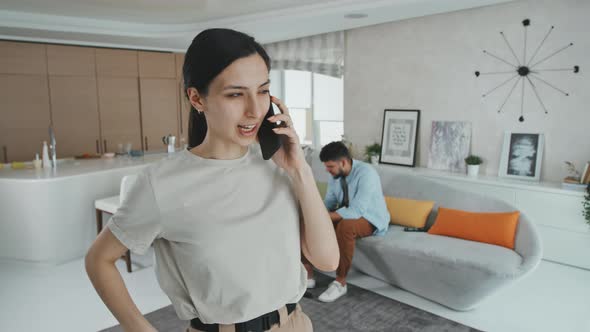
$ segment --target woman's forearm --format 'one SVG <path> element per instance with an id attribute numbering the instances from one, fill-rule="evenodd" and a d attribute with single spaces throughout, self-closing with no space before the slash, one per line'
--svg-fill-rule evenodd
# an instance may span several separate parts
<path id="1" fill-rule="evenodd" d="M 339 250 L 333 225 L 329 214 L 319 193 L 310 165 L 305 164 L 305 166 L 295 172 L 291 176 L 292 181 L 295 193 L 300 203 L 303 216 L 302 238 L 310 257 L 306 257 L 316 268 L 326 271 L 332 271 L 337 268 L 339 261 Z"/>
<path id="2" fill-rule="evenodd" d="M 85 261 L 86 269 L 88 276 L 99 295 L 107 307 L 119 322 L 124 331 L 128 332 L 143 331 L 157 331 L 145 318 L 138 309 L 132 300 L 121 276 L 114 263 L 103 261 L 99 261 L 93 260 L 87 257 Z"/>

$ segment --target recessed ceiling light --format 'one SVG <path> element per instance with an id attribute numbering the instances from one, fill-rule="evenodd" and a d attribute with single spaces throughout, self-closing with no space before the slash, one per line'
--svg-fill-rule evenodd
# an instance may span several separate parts
<path id="1" fill-rule="evenodd" d="M 368 15 L 363 13 L 349 13 L 351 14 L 347 14 L 343 17 L 350 19 L 359 19 L 368 17 Z"/>

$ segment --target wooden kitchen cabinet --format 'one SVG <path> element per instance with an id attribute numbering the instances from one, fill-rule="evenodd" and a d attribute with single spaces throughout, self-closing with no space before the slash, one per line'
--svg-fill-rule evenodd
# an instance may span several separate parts
<path id="1" fill-rule="evenodd" d="M 49 141 L 48 130 L 50 122 L 49 100 L 47 80 L 46 76 L 29 75 L 0 74 L 0 99 L 1 103 L 0 112 L 0 160 L 6 163 L 14 161 L 29 161 L 34 159 L 35 153 L 41 154 L 43 141 Z"/>
<path id="2" fill-rule="evenodd" d="M 11 74 L 22 74 L 47 75 L 46 49 L 46 45 L 42 44 L 28 43 L 18 42 L 0 41 L 0 73 Z"/>
<path id="3" fill-rule="evenodd" d="M 179 135 L 187 145 L 189 143 L 188 134 L 188 123 L 190 111 L 190 103 L 187 98 L 185 94 L 184 89 L 183 82 L 179 80 L 178 85 L 179 102 L 180 108 L 179 113 Z"/>
<path id="4" fill-rule="evenodd" d="M 80 76 L 95 76 L 96 69 L 95 66 L 95 53 L 94 48 L 88 47 L 67 46 L 57 45 L 47 45 L 47 54 L 48 74 L 51 76 L 57 75 Z"/>
<path id="5" fill-rule="evenodd" d="M 184 61 L 184 54 L 180 53 L 175 53 L 176 67 L 176 77 L 178 89 L 179 111 L 179 135 L 184 144 L 185 143 L 188 144 L 188 119 L 190 108 L 190 104 L 186 96 L 184 89 L 184 85 L 182 69 Z M 176 146 L 182 147 L 180 140 Z"/>
<path id="6" fill-rule="evenodd" d="M 95 48 L 96 56 L 96 72 L 98 76 L 115 77 L 138 77 L 138 52 L 129 50 L 105 49 Z"/>
<path id="7" fill-rule="evenodd" d="M 177 137 L 177 147 L 188 141 L 187 129 L 189 105 L 184 94 L 182 84 L 182 69 L 184 54 L 177 53 L 127 50 L 35 43 L 0 41 L 0 161 L 7 162 L 33 159 L 36 153 L 40 153 L 43 141 L 49 141 L 48 126 L 53 123 L 56 136 L 58 159 L 88 153 L 118 152 L 119 143 L 124 148 L 127 142 L 132 143 L 132 149 L 142 149 L 152 151 L 166 151 L 166 146 L 162 142 L 162 136 L 173 135 Z"/>
<path id="8" fill-rule="evenodd" d="M 98 77 L 98 96 L 100 112 L 100 119 L 102 139 L 101 144 L 103 152 L 118 152 L 118 145 L 122 143 L 123 149 L 127 143 L 132 143 L 132 150 L 141 150 L 142 146 L 142 140 L 140 118 L 140 109 L 139 84 L 137 78 L 129 77 Z"/>
<path id="9" fill-rule="evenodd" d="M 139 76 L 143 78 L 176 78 L 176 74 L 175 57 L 173 53 L 140 51 L 138 53 Z"/>
<path id="10" fill-rule="evenodd" d="M 97 83 L 95 77 L 81 76 L 49 76 L 50 85 L 51 105 L 53 121 L 57 147 L 57 158 L 71 157 L 87 153 L 100 153 L 101 151 L 98 147 L 100 138 L 98 105 L 97 94 Z"/>
<path id="11" fill-rule="evenodd" d="M 147 151 L 162 151 L 167 149 L 162 141 L 162 137 L 168 135 L 175 135 L 179 140 L 178 119 L 178 91 L 175 77 L 171 79 L 140 78 L 140 89 L 141 121 L 143 137 L 143 149 Z"/>

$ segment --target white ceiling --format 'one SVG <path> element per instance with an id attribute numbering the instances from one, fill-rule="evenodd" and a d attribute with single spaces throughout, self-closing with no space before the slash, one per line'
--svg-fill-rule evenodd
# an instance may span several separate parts
<path id="1" fill-rule="evenodd" d="M 343 30 L 404 19 L 507 2 L 513 0 L 0 0 L 0 39 L 38 41 L 86 45 L 160 50 L 185 51 L 193 37 L 201 30 L 212 27 L 223 27 L 232 28 L 249 33 L 262 43 L 284 40 L 333 31 Z M 362 13 L 369 16 L 359 19 L 346 19 L 344 15 Z"/>

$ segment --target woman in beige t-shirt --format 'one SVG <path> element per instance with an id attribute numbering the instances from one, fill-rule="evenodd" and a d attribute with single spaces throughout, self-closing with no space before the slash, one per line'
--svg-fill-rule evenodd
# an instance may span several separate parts
<path id="1" fill-rule="evenodd" d="M 85 261 L 88 275 L 101 298 L 126 331 L 155 331 L 135 306 L 114 263 L 128 249 L 141 254 L 153 243 L 156 255 L 156 272 L 160 286 L 169 297 L 180 319 L 191 321 L 187 331 L 295 331 L 299 332 L 312 331 L 311 322 L 297 303 L 306 291 L 307 274 L 300 261 L 300 252 L 318 269 L 332 271 L 338 267 L 339 251 L 332 223 L 318 191 L 310 167 L 306 162 L 286 106 L 269 94 L 270 59 L 261 45 L 248 35 L 230 29 L 208 29 L 197 35 L 187 51 L 183 68 L 184 89 L 192 107 L 189 122 L 189 150 L 178 152 L 171 157 L 147 167 L 140 173 L 125 199 L 88 251 Z M 259 145 L 260 129 L 265 121 L 282 124 L 271 130 L 280 136 L 281 147 L 272 154 L 272 160 L 264 160 Z M 280 113 L 265 120 L 271 102 L 278 106 Z"/>

